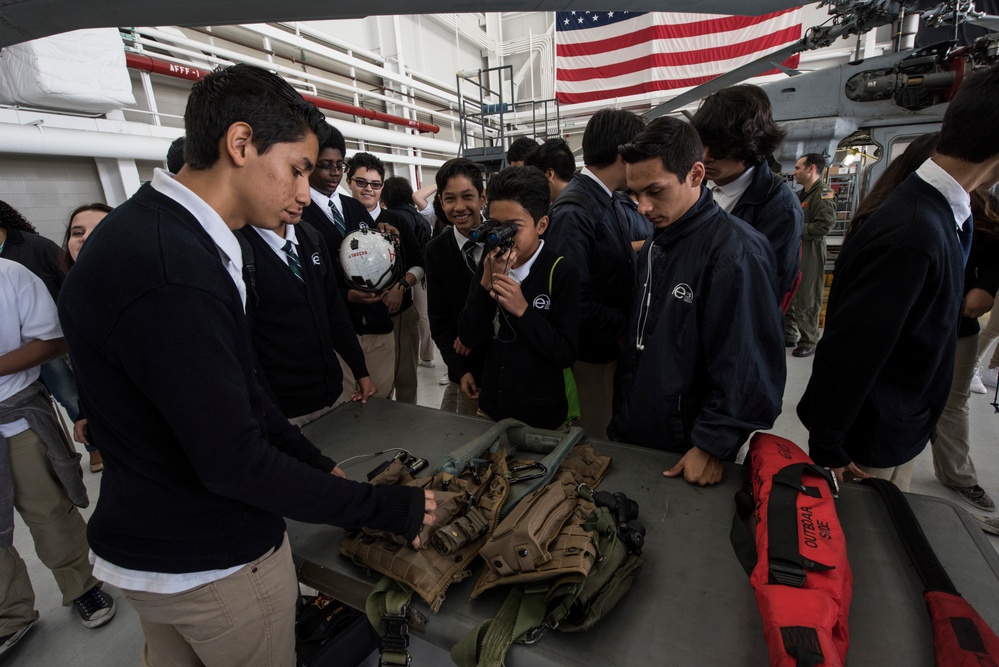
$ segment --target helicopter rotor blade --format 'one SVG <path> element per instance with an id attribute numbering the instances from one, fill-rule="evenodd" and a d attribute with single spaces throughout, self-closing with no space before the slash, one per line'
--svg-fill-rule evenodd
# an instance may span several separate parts
<path id="1" fill-rule="evenodd" d="M 730 86 L 735 85 L 755 76 L 776 68 L 788 58 L 807 48 L 803 43 L 799 41 L 721 75 L 694 88 L 652 109 L 643 115 L 650 120 L 665 115 L 690 104 L 712 93 Z"/>

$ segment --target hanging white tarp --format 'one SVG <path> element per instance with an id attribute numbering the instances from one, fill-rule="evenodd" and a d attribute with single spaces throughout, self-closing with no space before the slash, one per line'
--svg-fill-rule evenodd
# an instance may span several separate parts
<path id="1" fill-rule="evenodd" d="M 120 35 L 114 27 L 80 30 L 23 43 L 0 50 L 0 103 L 77 112 L 105 112 L 135 104 Z"/>

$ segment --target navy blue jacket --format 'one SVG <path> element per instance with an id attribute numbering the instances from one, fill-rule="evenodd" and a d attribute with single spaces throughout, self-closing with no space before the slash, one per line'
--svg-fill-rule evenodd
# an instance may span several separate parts
<path id="1" fill-rule="evenodd" d="M 359 484 L 329 474 L 333 463 L 284 418 L 255 378 L 251 337 L 239 295 L 213 241 L 189 211 L 147 185 L 108 216 L 87 240 L 86 248 L 65 281 L 59 298 L 59 314 L 91 430 L 106 463 L 98 504 L 88 524 L 88 541 L 94 553 L 119 566 L 143 571 L 181 573 L 233 567 L 260 557 L 277 543 L 285 529 L 283 518 L 353 527 L 366 525 L 413 537 L 419 529 L 424 505 L 420 489 Z"/>
<path id="2" fill-rule="evenodd" d="M 956 341 L 963 292 L 964 260 L 956 234 L 954 213 L 942 194 L 913 173 L 887 198 L 878 210 L 846 240 L 838 257 L 828 303 L 825 330 L 817 346 L 811 378 L 796 411 L 809 432 L 809 454 L 818 465 L 841 468 L 851 461 L 880 469 L 908 463 L 925 447 L 945 406 L 952 380 Z"/>
<path id="3" fill-rule="evenodd" d="M 722 211 L 704 187 L 697 203 L 672 225 L 655 231 L 640 253 L 636 307 L 629 326 L 628 340 L 615 381 L 615 412 L 608 431 L 612 439 L 682 454 L 694 445 L 722 459 L 731 459 L 752 431 L 771 428 L 780 411 L 786 374 L 782 316 L 777 303 L 772 251 L 765 238 L 742 221 Z"/>
<path id="4" fill-rule="evenodd" d="M 632 303 L 636 256 L 632 246 L 628 219 L 622 204 L 607 195 L 600 185 L 581 173 L 577 173 L 552 205 L 550 212 L 550 224 L 544 239 L 552 251 L 565 257 L 578 271 L 581 291 L 581 309 L 578 360 L 591 363 L 610 363 L 618 358 Z M 587 206 L 566 202 L 575 197 L 587 202 Z"/>
<path id="5" fill-rule="evenodd" d="M 750 185 L 732 210 L 732 215 L 742 219 L 768 239 L 774 252 L 779 301 L 790 290 L 798 273 L 800 261 L 803 212 L 798 198 L 780 176 L 773 173 L 765 161 L 755 166 Z"/>

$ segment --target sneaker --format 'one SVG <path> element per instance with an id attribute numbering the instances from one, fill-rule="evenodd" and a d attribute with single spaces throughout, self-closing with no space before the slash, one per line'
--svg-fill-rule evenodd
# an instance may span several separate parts
<path id="1" fill-rule="evenodd" d="M 0 656 L 4 655 L 14 647 L 30 630 L 34 625 L 38 619 L 37 615 L 34 619 L 15 632 L 0 637 Z"/>
<path id="2" fill-rule="evenodd" d="M 114 599 L 108 594 L 102 591 L 99 585 L 74 600 L 73 604 L 80 615 L 84 626 L 88 628 L 96 628 L 106 624 L 114 617 L 116 609 Z"/>
<path id="3" fill-rule="evenodd" d="M 982 394 L 988 393 L 988 390 L 982 380 L 982 371 L 981 367 L 976 367 L 970 385 L 970 389 L 971 393 Z"/>
<path id="4" fill-rule="evenodd" d="M 432 360 L 428 360 L 420 359 L 418 363 L 419 367 L 431 368 L 435 368 L 435 362 Z"/>
<path id="5" fill-rule="evenodd" d="M 981 373 L 981 377 L 982 383 L 987 387 L 996 388 L 997 384 L 997 379 L 999 379 L 999 368 L 990 368 Z"/>
<path id="6" fill-rule="evenodd" d="M 999 536 L 999 519 L 993 518 L 988 518 L 977 515 L 972 515 L 974 519 L 978 521 L 983 531 L 995 535 Z"/>
<path id="7" fill-rule="evenodd" d="M 439 385 L 444 386 L 448 385 L 450 382 L 450 380 L 447 374 L 444 374 L 439 380 Z"/>
<path id="8" fill-rule="evenodd" d="M 986 491 L 978 485 L 966 487 L 961 487 L 951 486 L 965 501 L 974 507 L 981 510 L 990 512 L 995 510 L 995 504 Z"/>

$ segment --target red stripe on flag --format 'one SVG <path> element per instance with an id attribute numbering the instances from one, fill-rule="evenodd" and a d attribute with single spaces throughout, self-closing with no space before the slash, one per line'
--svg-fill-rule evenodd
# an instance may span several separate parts
<path id="1" fill-rule="evenodd" d="M 796 11 L 800 8 L 793 8 L 757 17 L 731 16 L 682 24 L 650 26 L 618 37 L 593 40 L 586 39 L 586 34 L 576 34 L 587 31 L 567 31 L 559 33 L 560 37 L 567 40 L 587 40 L 575 43 L 558 43 L 556 54 L 563 57 L 582 56 L 603 53 L 633 46 L 657 39 L 680 39 L 748 28 L 787 13 Z M 594 31 L 601 30 L 595 27 Z"/>
<path id="2" fill-rule="evenodd" d="M 680 88 L 687 88 L 703 84 L 715 78 L 720 75 L 710 75 L 683 79 L 673 79 L 652 81 L 615 89 L 604 89 L 578 93 L 564 92 L 556 92 L 556 98 L 560 104 L 575 104 L 609 99 Z M 782 63 L 785 67 L 796 68 L 799 63 L 799 55 L 795 54 Z M 757 76 L 763 76 L 782 73 L 780 69 L 772 69 Z"/>
<path id="3" fill-rule="evenodd" d="M 748 41 L 723 47 L 686 52 L 656 53 L 630 60 L 599 67 L 579 68 L 569 69 L 561 67 L 557 70 L 557 80 L 562 81 L 582 81 L 617 77 L 657 67 L 683 67 L 724 60 L 728 60 L 763 51 L 770 47 L 783 45 L 797 40 L 800 35 L 800 25 Z"/>

